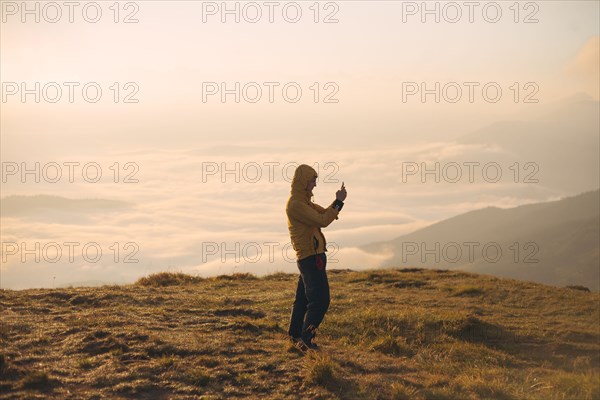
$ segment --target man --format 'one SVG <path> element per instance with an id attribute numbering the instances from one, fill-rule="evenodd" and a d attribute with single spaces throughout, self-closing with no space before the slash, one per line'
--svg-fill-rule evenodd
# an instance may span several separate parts
<path id="1" fill-rule="evenodd" d="M 297 167 L 291 186 L 291 195 L 286 206 L 286 211 L 292 246 L 296 252 L 297 260 L 297 265 L 300 271 L 295 298 L 293 305 L 288 333 L 294 344 L 305 350 L 319 348 L 313 341 L 318 327 L 322 321 L 330 303 L 329 285 L 326 273 L 326 241 L 321 229 L 328 226 L 334 219 L 338 219 L 338 215 L 342 208 L 347 194 L 344 185 L 336 193 L 336 200 L 326 209 L 311 201 L 312 193 L 317 181 L 317 173 L 312 167 L 303 164 Z"/>

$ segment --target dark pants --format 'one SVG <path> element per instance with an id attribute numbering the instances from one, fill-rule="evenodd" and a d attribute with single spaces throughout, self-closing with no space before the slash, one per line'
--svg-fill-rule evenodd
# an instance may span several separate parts
<path id="1" fill-rule="evenodd" d="M 295 298 L 293 305 L 288 333 L 291 336 L 296 338 L 302 337 L 309 340 L 314 337 L 315 331 L 322 321 L 330 303 L 330 296 L 329 285 L 326 273 L 326 266 L 327 258 L 325 252 L 296 261 L 300 271 Z M 322 261 L 322 267 L 318 268 L 316 257 L 320 257 Z"/>

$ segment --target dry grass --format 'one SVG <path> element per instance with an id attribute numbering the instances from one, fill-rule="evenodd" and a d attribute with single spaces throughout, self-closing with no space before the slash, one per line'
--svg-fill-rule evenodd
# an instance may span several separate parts
<path id="1" fill-rule="evenodd" d="M 188 284 L 192 284 L 201 282 L 204 278 L 189 275 L 182 273 L 176 273 L 162 272 L 160 273 L 152 274 L 146 277 L 140 278 L 136 283 L 136 285 L 147 286 L 159 287 L 168 286 L 176 286 Z"/>
<path id="2" fill-rule="evenodd" d="M 286 331 L 297 275 L 277 273 L 260 279 L 247 273 L 206 279 L 175 273 L 161 273 L 140 279 L 135 285 L 49 290 L 0 291 L 0 394 L 6 399 L 55 398 L 92 399 L 106 398 L 189 399 L 263 398 L 268 399 L 527 399 L 600 399 L 600 295 L 575 288 L 562 288 L 447 270 L 412 269 L 354 272 L 332 270 L 329 274 L 332 293 L 332 305 L 316 338 L 323 350 L 304 354 L 288 343 Z"/>

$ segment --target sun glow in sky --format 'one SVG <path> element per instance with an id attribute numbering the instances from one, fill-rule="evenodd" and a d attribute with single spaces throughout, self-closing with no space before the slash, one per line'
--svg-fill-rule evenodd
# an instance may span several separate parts
<path id="1" fill-rule="evenodd" d="M 100 243 L 106 257 L 99 262 L 88 262 L 78 253 L 75 261 L 26 263 L 3 248 L 1 287 L 18 288 L 91 281 L 130 282 L 150 272 L 172 269 L 208 275 L 242 270 L 257 273 L 297 270 L 283 249 L 289 240 L 284 209 L 294 164 L 318 165 L 322 179 L 315 190 L 315 201 L 326 207 L 343 180 L 349 192 L 341 218 L 325 230 L 329 242 L 338 244 L 337 257 L 342 268 L 378 267 L 387 257 L 362 252 L 357 246 L 393 238 L 466 211 L 489 206 L 505 207 L 562 197 L 598 187 L 595 173 L 580 169 L 555 173 L 562 151 L 558 145 L 525 161 L 514 150 L 519 138 L 507 145 L 463 140 L 466 136 L 491 129 L 506 121 L 518 121 L 555 139 L 574 134 L 555 127 L 570 126 L 584 131 L 595 125 L 593 119 L 573 119 L 578 98 L 597 104 L 599 96 L 599 3 L 595 1 L 481 2 L 472 10 L 462 2 L 429 2 L 429 15 L 420 2 L 384 1 L 278 2 L 269 21 L 269 8 L 262 2 L 226 2 L 228 9 L 239 8 L 239 23 L 233 14 L 222 14 L 222 2 L 182 1 L 77 2 L 69 23 L 69 8 L 61 2 L 26 2 L 32 13 L 24 13 L 21 2 L 1 1 L 0 41 L 2 196 L 2 242 L 30 244 L 56 242 Z M 407 163 L 435 162 L 494 161 L 507 168 L 515 162 L 544 161 L 539 184 L 516 183 L 507 175 L 494 185 L 482 179 L 455 184 L 428 182 L 405 175 Z M 274 258 L 238 262 L 211 251 L 210 243 L 241 248 L 252 242 L 266 254 L 275 242 Z M 36 162 L 49 173 L 56 162 L 64 178 L 54 183 L 46 176 L 22 175 L 23 165 L 33 169 Z M 50 195 L 68 199 L 58 205 L 43 197 L 32 204 L 6 202 L 11 195 Z M 113 202 L 75 207 L 71 200 L 94 199 Z M 134 249 L 137 263 L 121 262 Z M 99 170 L 103 175 L 96 183 L 85 180 Z M 578 186 L 569 185 L 569 174 L 578 176 Z M 74 182 L 68 182 L 69 165 L 73 165 Z M 114 242 L 122 250 L 115 262 Z"/>

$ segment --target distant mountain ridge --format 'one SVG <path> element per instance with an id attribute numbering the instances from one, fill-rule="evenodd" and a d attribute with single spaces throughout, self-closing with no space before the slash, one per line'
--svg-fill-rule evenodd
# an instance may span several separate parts
<path id="1" fill-rule="evenodd" d="M 530 204 L 508 209 L 489 207 L 459 215 L 389 241 L 372 243 L 361 247 L 365 251 L 373 253 L 390 252 L 394 255 L 383 266 L 412 266 L 455 269 L 560 286 L 573 285 L 583 285 L 595 291 L 600 290 L 600 191 L 596 190 L 556 201 Z"/>
<path id="2" fill-rule="evenodd" d="M 499 153 L 489 153 L 486 160 L 509 164 L 517 161 L 521 163 L 534 162 L 540 170 L 534 176 L 539 179 L 541 187 L 556 193 L 575 194 L 597 189 L 600 178 L 600 161 L 598 155 L 600 143 L 600 103 L 588 96 L 576 95 L 538 109 L 530 109 L 527 113 L 516 119 L 500 121 L 461 137 L 457 142 L 467 145 L 495 146 L 503 150 Z"/>

